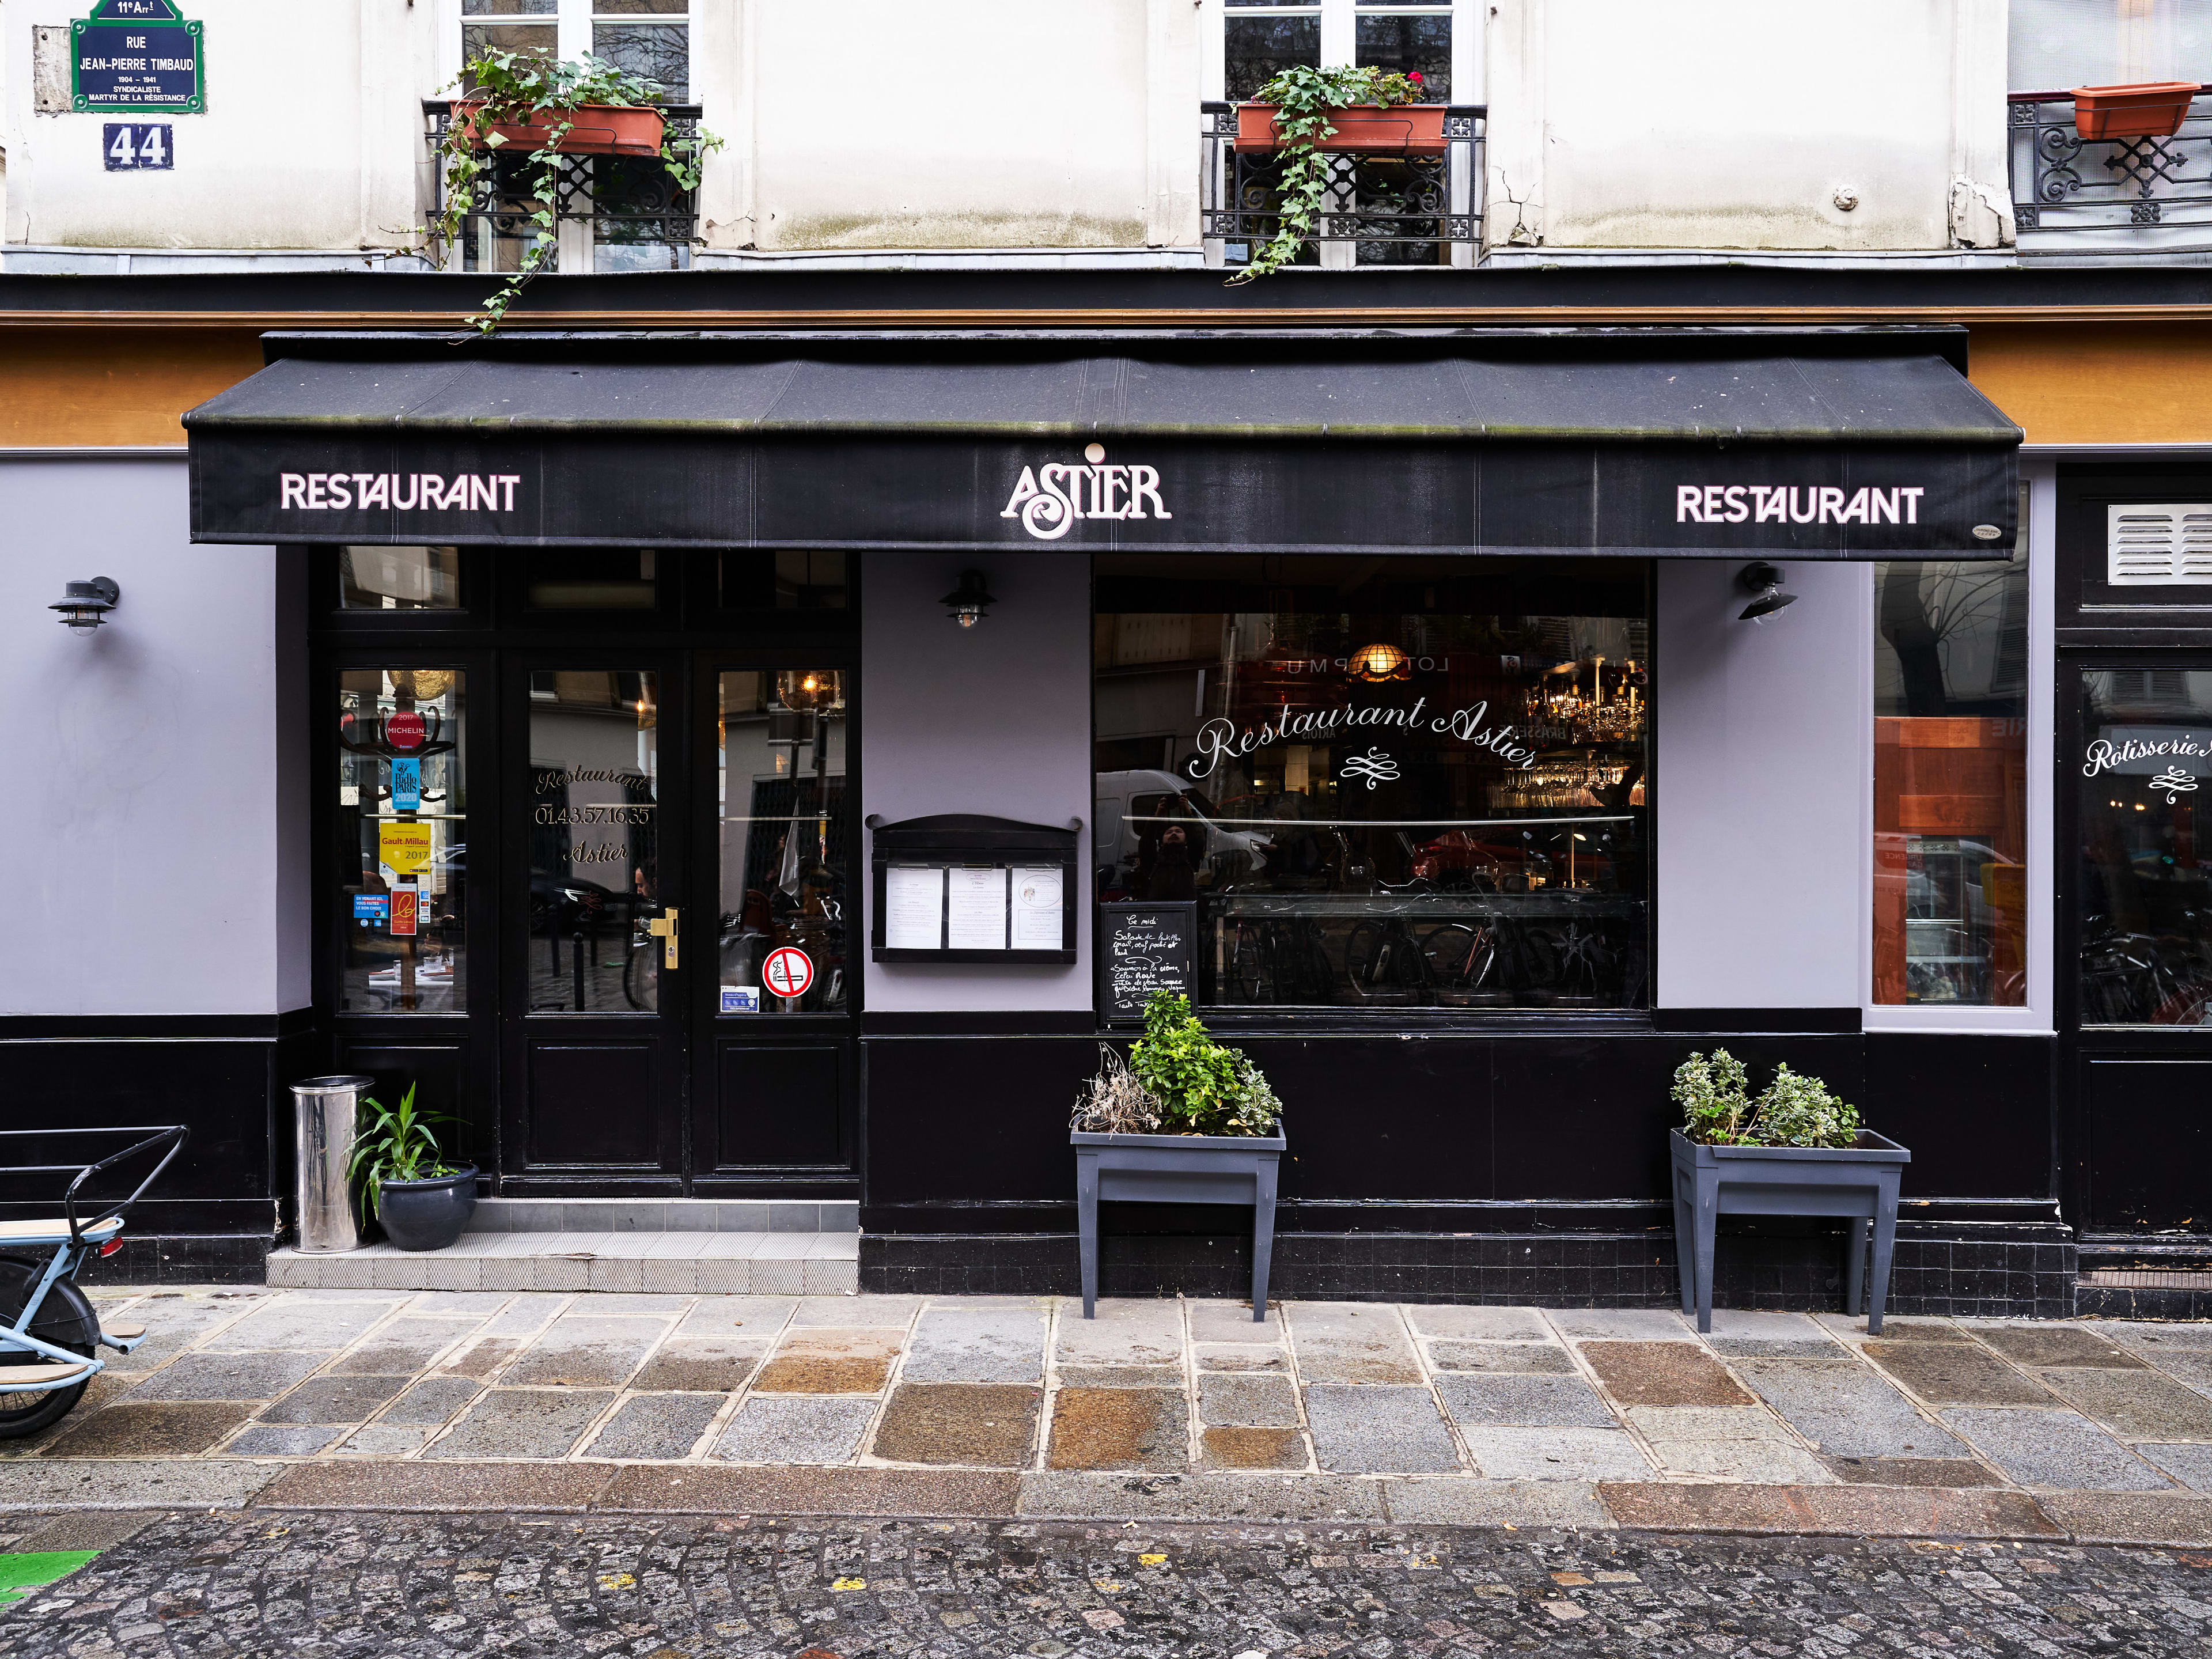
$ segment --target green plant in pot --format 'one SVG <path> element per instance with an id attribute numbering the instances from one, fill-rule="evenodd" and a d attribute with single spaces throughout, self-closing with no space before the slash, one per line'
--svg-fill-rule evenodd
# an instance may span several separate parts
<path id="1" fill-rule="evenodd" d="M 541 270 L 556 249 L 560 177 L 565 156 L 593 154 L 658 157 L 678 191 L 696 191 L 705 158 L 724 141 L 702 129 L 687 132 L 672 130 L 659 109 L 666 92 L 660 83 L 590 55 L 571 61 L 494 48 L 471 58 L 453 86 L 465 88 L 438 140 L 442 204 L 426 232 L 433 247 L 442 252 L 456 246 L 482 181 L 494 171 L 501 150 L 529 144 L 521 189 L 527 240 L 518 266 L 471 322 L 481 334 L 495 331 L 520 289 Z"/>
<path id="2" fill-rule="evenodd" d="M 1720 1146 L 1844 1149 L 1857 1146 L 1863 1127 L 1857 1109 L 1834 1095 L 1820 1079 L 1793 1072 L 1786 1063 L 1778 1064 L 1772 1081 L 1754 1099 L 1749 1093 L 1746 1066 L 1724 1049 L 1716 1049 L 1711 1057 L 1694 1053 L 1677 1068 L 1672 1094 L 1686 1116 L 1681 1133 L 1692 1143 Z"/>
<path id="3" fill-rule="evenodd" d="M 1368 66 L 1321 68 L 1300 64 L 1279 71 L 1261 88 L 1253 103 L 1272 107 L 1275 149 L 1282 161 L 1278 186 L 1279 221 L 1276 235 L 1255 249 L 1246 266 L 1228 282 L 1237 286 L 1273 273 L 1295 259 L 1328 204 L 1331 164 L 1328 143 L 1337 132 L 1339 118 L 1347 110 L 1389 107 L 1419 102 L 1425 95 L 1421 76 Z"/>
<path id="4" fill-rule="evenodd" d="M 400 1249 L 418 1251 L 443 1249 L 457 1240 L 474 1212 L 477 1170 L 473 1165 L 449 1162 L 437 1136 L 440 1128 L 459 1127 L 459 1119 L 416 1110 L 415 1085 L 410 1084 L 397 1110 L 386 1108 L 371 1096 L 361 1102 L 364 1123 L 355 1140 L 349 1174 L 363 1184 L 367 1212 L 380 1222 L 389 1240 Z"/>

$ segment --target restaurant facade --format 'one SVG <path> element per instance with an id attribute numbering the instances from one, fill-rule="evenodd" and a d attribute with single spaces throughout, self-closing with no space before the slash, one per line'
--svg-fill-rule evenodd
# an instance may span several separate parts
<path id="1" fill-rule="evenodd" d="M 1663 1304 L 1677 1297 L 1667 1155 L 1674 1066 L 1712 1048 L 1820 1077 L 1910 1150 L 1893 1308 L 2052 1316 L 2118 1304 L 2096 1275 L 2193 1267 L 2204 1133 L 2190 1110 L 2212 982 L 2192 804 L 2212 760 L 2212 668 L 2199 618 L 2212 574 L 2211 475 L 2183 448 L 2021 447 L 2027 418 L 1984 385 L 1975 333 L 1923 307 L 1579 328 L 1502 318 L 1385 326 L 1316 311 L 1292 326 L 1124 314 L 1113 325 L 610 327 L 515 323 L 469 344 L 437 326 L 258 330 L 260 366 L 188 413 L 189 454 L 94 447 L 10 460 L 0 483 L 27 550 L 6 578 L 17 680 L 63 712 L 15 743 L 22 764 L 78 793 L 36 877 L 117 945 L 96 975 L 61 963 L 2 1021 L 21 1085 L 79 1124 L 191 1120 L 195 1149 L 134 1273 L 255 1278 L 290 1223 L 289 1082 L 354 1071 L 459 1115 L 487 1197 L 857 1205 L 862 1290 L 1068 1291 L 1077 1275 L 1069 1111 L 1103 1043 L 1127 1045 L 1131 987 L 1168 982 L 1267 1072 L 1285 1104 L 1277 1295 Z M 1233 1294 L 1250 1272 L 1243 1212 L 1127 1205 L 1108 1221 L 1108 1292 Z M 1844 1265 L 1832 1225 L 1743 1221 L 1723 1241 L 1718 1299 L 1738 1305 L 1834 1306 Z M 46 603 L 94 576 L 118 586 L 97 627 L 58 629 Z"/>

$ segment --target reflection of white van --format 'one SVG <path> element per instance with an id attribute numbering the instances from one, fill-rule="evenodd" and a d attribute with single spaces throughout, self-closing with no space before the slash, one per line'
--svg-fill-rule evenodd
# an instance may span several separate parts
<path id="1" fill-rule="evenodd" d="M 1097 864 L 1112 867 L 1115 879 L 1125 878 L 1135 866 L 1143 837 L 1165 827 L 1155 820 L 1169 817 L 1193 823 L 1191 854 L 1194 865 L 1203 869 L 1211 861 L 1220 874 L 1255 872 L 1265 866 L 1268 842 L 1265 833 L 1218 824 L 1218 808 L 1195 786 L 1164 769 L 1133 769 L 1097 774 L 1095 789 L 1094 849 Z"/>

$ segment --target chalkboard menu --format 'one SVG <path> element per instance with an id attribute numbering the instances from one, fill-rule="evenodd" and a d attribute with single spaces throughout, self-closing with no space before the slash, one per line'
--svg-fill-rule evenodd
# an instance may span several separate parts
<path id="1" fill-rule="evenodd" d="M 1098 950 L 1101 1015 L 1107 1025 L 1141 1024 L 1147 1000 L 1159 990 L 1190 994 L 1196 967 L 1197 907 L 1192 902 L 1145 904 L 1110 902 L 1099 906 Z"/>

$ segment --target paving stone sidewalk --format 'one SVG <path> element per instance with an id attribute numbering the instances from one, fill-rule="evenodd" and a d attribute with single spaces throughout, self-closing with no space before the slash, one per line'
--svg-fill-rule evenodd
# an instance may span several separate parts
<path id="1" fill-rule="evenodd" d="M 104 1309 L 148 1325 L 149 1341 L 99 1379 L 79 1409 L 40 1441 L 0 1443 L 0 1505 L 242 1504 L 416 1508 L 716 1508 L 773 1512 L 1278 1518 L 2135 1540 L 2212 1545 L 2212 1325 L 1890 1320 L 1878 1340 L 1844 1317 L 1719 1311 L 1710 1339 L 1672 1312 L 1316 1303 L 1270 1308 L 1209 1300 L 1105 1301 L 1089 1322 L 1072 1299 L 208 1290 L 98 1292 Z"/>

